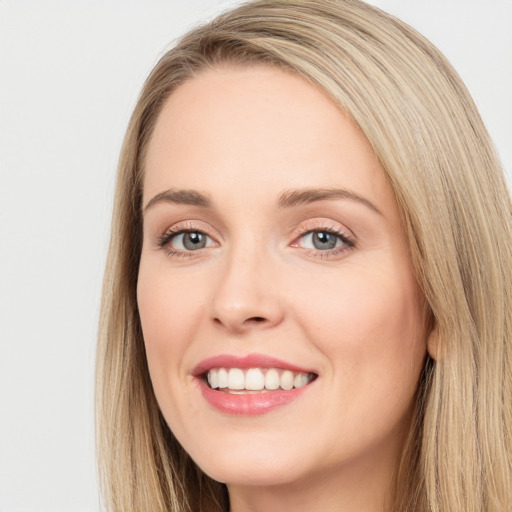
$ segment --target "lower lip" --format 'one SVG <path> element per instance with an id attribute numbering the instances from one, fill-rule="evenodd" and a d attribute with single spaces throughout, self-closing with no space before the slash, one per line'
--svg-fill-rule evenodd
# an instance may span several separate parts
<path id="1" fill-rule="evenodd" d="M 204 398 L 211 406 L 220 411 L 227 414 L 250 416 L 264 414 L 282 406 L 287 405 L 299 398 L 311 384 L 298 388 L 287 391 L 282 390 L 268 391 L 260 393 L 236 394 L 229 393 L 212 389 L 202 380 L 200 382 L 200 388 Z"/>

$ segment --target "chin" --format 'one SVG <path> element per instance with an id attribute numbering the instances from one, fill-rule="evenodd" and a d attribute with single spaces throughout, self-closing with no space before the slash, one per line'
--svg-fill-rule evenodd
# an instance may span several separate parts
<path id="1" fill-rule="evenodd" d="M 300 479 L 300 472 L 295 468 L 293 471 L 290 466 L 283 464 L 275 465 L 276 460 L 267 454 L 267 459 L 263 464 L 259 464 L 259 461 L 245 461 L 242 463 L 233 463 L 233 460 L 227 460 L 220 463 L 217 461 L 213 464 L 208 464 L 200 467 L 206 474 L 215 480 L 230 485 L 263 487 L 289 484 Z"/>
<path id="2" fill-rule="evenodd" d="M 215 480 L 230 485 L 264 486 L 277 485 L 284 485 L 300 479 L 302 474 L 306 472 L 304 466 L 304 458 L 297 453 L 284 453 L 271 447 L 264 449 L 254 444 L 250 449 L 239 450 L 234 447 L 219 450 L 205 454 L 204 451 L 196 457 L 192 457 L 201 470 Z"/>

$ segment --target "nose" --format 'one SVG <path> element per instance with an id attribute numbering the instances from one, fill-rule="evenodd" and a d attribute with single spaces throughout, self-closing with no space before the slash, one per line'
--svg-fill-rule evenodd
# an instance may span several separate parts
<path id="1" fill-rule="evenodd" d="M 244 254 L 234 253 L 225 261 L 217 281 L 212 300 L 211 317 L 216 325 L 234 333 L 242 333 L 254 329 L 265 329 L 279 325 L 284 317 L 284 309 L 278 281 L 277 270 L 269 257 L 264 257 L 256 252 L 245 252 Z"/>

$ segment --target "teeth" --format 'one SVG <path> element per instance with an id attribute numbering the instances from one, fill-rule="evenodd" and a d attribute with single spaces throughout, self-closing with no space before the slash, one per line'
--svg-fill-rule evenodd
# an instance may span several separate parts
<path id="1" fill-rule="evenodd" d="M 288 390 L 305 386 L 315 377 L 312 374 L 300 372 L 293 372 L 289 370 L 281 370 L 274 368 L 267 369 L 253 368 L 244 371 L 239 368 L 215 368 L 207 372 L 207 379 L 209 386 L 213 389 L 223 389 L 231 391 L 239 391 L 243 390 L 252 391 L 275 390 L 279 389 Z"/>
<path id="2" fill-rule="evenodd" d="M 215 370 L 209 372 L 207 377 L 208 381 L 209 384 L 212 389 L 214 389 L 218 388 L 218 372 Z"/>
<path id="3" fill-rule="evenodd" d="M 294 380 L 294 376 L 292 372 L 288 370 L 287 370 L 282 373 L 281 378 L 280 386 L 285 390 L 289 390 L 293 388 Z"/>
<path id="4" fill-rule="evenodd" d="M 220 368 L 218 371 L 218 387 L 221 388 L 227 388 L 228 386 L 228 373 L 225 368 Z"/>
<path id="5" fill-rule="evenodd" d="M 277 370 L 272 368 L 267 371 L 265 377 L 265 388 L 269 390 L 274 390 L 279 389 L 280 385 L 280 379 L 279 374 Z"/>
<path id="6" fill-rule="evenodd" d="M 294 387 L 297 388 L 303 387 L 309 383 L 309 379 L 307 374 L 301 373 L 299 373 L 295 376 L 294 381 Z M 219 388 L 220 386 L 220 377 L 219 379 Z"/>
<path id="7" fill-rule="evenodd" d="M 234 390 L 241 390 L 245 388 L 245 377 L 242 369 L 235 368 L 230 368 L 228 375 L 228 388 Z"/>
<path id="8" fill-rule="evenodd" d="M 261 370 L 256 368 L 257 369 L 249 369 L 246 374 L 245 379 L 245 389 L 250 390 L 262 390 L 265 385 L 265 378 Z"/>

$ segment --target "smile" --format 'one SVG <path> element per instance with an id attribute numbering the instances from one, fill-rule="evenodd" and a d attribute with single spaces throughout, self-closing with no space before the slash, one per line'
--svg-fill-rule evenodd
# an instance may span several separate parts
<path id="1" fill-rule="evenodd" d="M 210 388 L 229 393 L 234 393 L 239 394 L 249 392 L 265 392 L 279 390 L 287 391 L 305 386 L 315 378 L 315 374 L 303 372 L 297 372 L 276 368 L 252 368 L 248 369 L 236 368 L 213 368 L 206 373 L 206 380 Z"/>
<path id="2" fill-rule="evenodd" d="M 256 354 L 251 354 L 244 356 L 222 355 L 205 360 L 196 367 L 193 372 L 203 397 L 208 405 L 225 414 L 250 416 L 263 414 L 291 403 L 296 400 L 312 387 L 318 376 L 316 372 L 268 356 Z"/>

